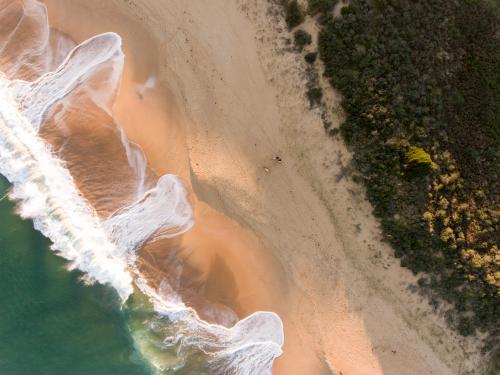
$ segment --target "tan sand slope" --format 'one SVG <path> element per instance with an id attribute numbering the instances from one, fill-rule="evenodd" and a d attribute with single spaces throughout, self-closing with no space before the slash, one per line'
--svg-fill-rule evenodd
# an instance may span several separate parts
<path id="1" fill-rule="evenodd" d="M 265 0 L 48 0 L 52 24 L 65 30 L 79 40 L 101 31 L 115 31 L 123 35 L 127 57 L 127 70 L 117 114 L 129 137 L 143 147 L 152 166 L 160 173 L 177 173 L 192 187 L 194 205 L 205 233 L 194 232 L 186 242 L 201 249 L 210 241 L 215 254 L 209 261 L 198 260 L 200 274 L 206 274 L 207 297 L 229 305 L 241 316 L 260 309 L 276 311 L 286 324 L 284 354 L 275 364 L 275 374 L 328 374 L 340 371 L 344 374 L 448 374 L 480 371 L 474 343 L 460 340 L 447 330 L 443 321 L 432 313 L 426 302 L 408 291 L 408 286 L 416 280 L 392 258 L 391 250 L 380 241 L 379 229 L 361 189 L 346 177 L 350 157 L 343 144 L 324 135 L 319 113 L 309 110 L 303 94 L 305 85 L 303 61 L 287 47 L 283 21 L 273 13 L 277 10 Z M 232 227 L 241 246 L 223 246 L 216 234 Z M 145 82 L 150 75 L 156 77 L 160 87 L 149 93 L 132 84 Z M 338 100 L 332 91 L 329 105 L 338 109 Z M 209 239 L 203 245 L 196 245 L 197 234 Z M 213 264 L 216 271 L 207 270 L 205 264 Z M 341 115 L 331 120 L 338 126 Z M 284 160 L 280 163 L 272 159 L 277 155 Z M 223 277 L 210 277 L 219 272 Z"/>

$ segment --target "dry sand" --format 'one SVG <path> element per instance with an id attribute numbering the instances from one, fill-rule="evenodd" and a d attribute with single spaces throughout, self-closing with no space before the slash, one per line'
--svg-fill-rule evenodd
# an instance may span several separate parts
<path id="1" fill-rule="evenodd" d="M 349 154 L 342 142 L 325 136 L 319 112 L 309 110 L 304 95 L 305 88 L 304 63 L 288 46 L 284 23 L 267 0 L 47 0 L 52 24 L 79 40 L 102 31 L 115 31 L 122 35 L 127 56 L 124 83 L 116 108 L 118 120 L 132 140 L 142 146 L 153 168 L 160 173 L 179 174 L 191 190 L 197 221 L 195 228 L 180 240 L 190 250 L 186 253 L 201 292 L 210 302 L 228 305 L 242 317 L 256 310 L 270 310 L 279 313 L 285 324 L 284 354 L 275 363 L 275 374 L 398 374 L 445 374 L 479 372 L 479 358 L 474 342 L 461 340 L 448 330 L 443 320 L 433 313 L 427 302 L 407 289 L 416 279 L 393 258 L 391 249 L 380 240 L 380 231 L 361 188 L 349 179 Z M 331 89 L 327 95 L 333 114 L 332 121 L 337 127 L 341 120 L 337 95 Z M 161 248 L 143 255 L 152 270 L 161 255 Z M 145 82 L 152 75 L 159 83 L 153 90 L 143 90 L 137 85 Z M 280 163 L 271 159 L 277 154 L 284 160 Z"/>

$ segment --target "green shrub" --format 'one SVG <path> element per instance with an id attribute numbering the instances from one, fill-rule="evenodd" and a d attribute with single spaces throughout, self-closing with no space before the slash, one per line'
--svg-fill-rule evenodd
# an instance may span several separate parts
<path id="1" fill-rule="evenodd" d="M 432 169 L 433 163 L 430 155 L 426 151 L 419 147 L 412 146 L 407 150 L 405 157 L 405 162 L 410 169 L 414 171 L 423 172 L 425 173 L 430 171 Z"/>
<path id="2" fill-rule="evenodd" d="M 315 15 L 319 13 L 326 13 L 332 11 L 337 2 L 337 0 L 309 0 L 308 3 L 308 11 L 311 15 Z"/>
<path id="3" fill-rule="evenodd" d="M 303 30 L 297 30 L 294 34 L 294 41 L 297 48 L 301 51 L 303 50 L 303 49 L 306 45 L 310 45 L 312 43 L 312 39 L 311 35 L 307 32 Z"/>
<path id="4" fill-rule="evenodd" d="M 335 137 L 340 133 L 340 129 L 338 128 L 333 128 L 332 130 L 331 128 L 328 134 L 333 137 Z"/>
<path id="5" fill-rule="evenodd" d="M 307 53 L 304 57 L 305 61 L 309 64 L 314 64 L 317 58 L 317 53 L 315 52 L 309 52 L 311 53 Z"/>
<path id="6" fill-rule="evenodd" d="M 292 29 L 297 26 L 301 24 L 304 20 L 304 16 L 297 1 L 298 0 L 294 0 L 290 2 L 289 2 L 287 6 L 286 7 L 286 22 L 288 26 L 289 29 Z"/>
<path id="7" fill-rule="evenodd" d="M 319 87 L 315 87 L 310 89 L 309 89 L 306 94 L 307 97 L 309 101 L 311 107 L 318 106 L 321 102 L 323 95 L 322 89 Z"/>

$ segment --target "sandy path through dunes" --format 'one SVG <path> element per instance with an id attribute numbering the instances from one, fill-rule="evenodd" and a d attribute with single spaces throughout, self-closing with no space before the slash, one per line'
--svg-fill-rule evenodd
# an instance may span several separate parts
<path id="1" fill-rule="evenodd" d="M 222 217 L 248 238 L 242 246 L 229 247 L 223 251 L 238 291 L 233 306 L 241 316 L 261 308 L 271 310 L 281 315 L 285 325 L 284 355 L 275 363 L 275 374 L 328 374 L 341 369 L 344 374 L 449 374 L 474 370 L 479 357 L 466 353 L 474 349 L 473 344 L 458 340 L 418 297 L 406 290 L 415 279 L 391 258 L 391 250 L 380 241 L 379 230 L 361 190 L 344 175 L 350 156 L 340 141 L 325 138 L 319 113 L 309 110 L 304 98 L 303 62 L 296 54 L 287 51 L 282 21 L 273 15 L 272 8 L 265 0 L 128 0 L 50 0 L 51 23 L 67 30 L 71 24 L 80 39 L 99 31 L 116 31 L 124 37 L 127 56 L 140 71 L 126 71 L 129 81 L 146 82 L 148 74 L 156 75 L 162 91 L 160 102 L 137 99 L 133 90 L 122 90 L 123 102 L 149 106 L 147 111 L 160 111 L 137 127 L 132 114 L 120 118 L 128 136 L 143 147 L 152 166 L 159 172 L 177 173 L 192 187 L 197 213 Z M 281 164 L 271 159 L 277 154 L 284 160 Z M 118 112 L 127 113 L 127 108 L 117 108 Z M 338 106 L 332 94 L 331 106 Z"/>

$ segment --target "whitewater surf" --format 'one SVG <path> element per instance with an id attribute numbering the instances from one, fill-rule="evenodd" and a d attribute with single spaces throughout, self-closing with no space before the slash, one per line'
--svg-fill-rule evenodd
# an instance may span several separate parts
<path id="1" fill-rule="evenodd" d="M 49 27 L 46 7 L 35 0 L 0 0 L 0 172 L 13 185 L 9 197 L 16 202 L 20 216 L 33 220 L 35 228 L 51 240 L 53 251 L 69 261 L 68 268 L 81 270 L 84 282 L 111 285 L 123 300 L 123 309 L 129 309 L 131 318 L 129 328 L 138 350 L 150 364 L 153 372 L 160 373 L 270 374 L 274 359 L 280 355 L 283 342 L 283 324 L 275 313 L 257 312 L 229 327 L 203 321 L 195 310 L 186 305 L 170 280 L 163 280 L 159 286 L 152 285 L 140 271 L 137 255 L 141 248 L 186 233 L 194 224 L 192 207 L 182 181 L 174 175 L 159 176 L 149 167 L 140 147 L 130 142 L 113 117 L 113 103 L 119 89 L 124 62 L 120 36 L 115 33 L 100 34 L 77 45 L 67 36 Z"/>

